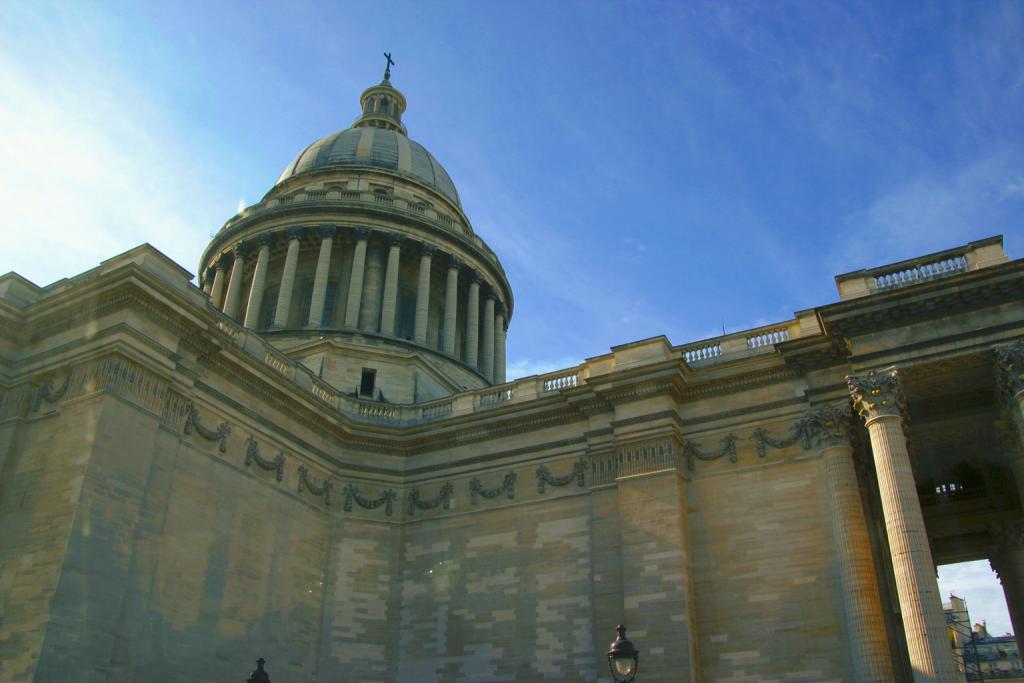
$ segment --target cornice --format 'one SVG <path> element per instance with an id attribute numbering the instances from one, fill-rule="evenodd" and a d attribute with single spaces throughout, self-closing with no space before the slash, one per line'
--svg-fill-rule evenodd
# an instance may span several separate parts
<path id="1" fill-rule="evenodd" d="M 944 317 L 966 309 L 977 308 L 979 304 L 994 305 L 1024 298 L 1024 261 L 1020 260 L 941 279 L 827 305 L 816 310 L 828 334 L 849 339 L 868 331 L 877 332 L 912 323 Z"/>

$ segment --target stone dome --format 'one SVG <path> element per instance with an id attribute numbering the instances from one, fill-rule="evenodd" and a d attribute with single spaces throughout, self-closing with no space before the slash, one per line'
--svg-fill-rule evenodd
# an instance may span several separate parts
<path id="1" fill-rule="evenodd" d="M 321 138 L 302 151 L 286 168 L 275 184 L 279 184 L 301 174 L 324 169 L 342 167 L 367 167 L 386 170 L 409 176 L 431 187 L 456 204 L 461 207 L 457 191 L 447 172 L 424 147 L 398 131 L 379 127 L 366 126 L 346 129 Z"/>

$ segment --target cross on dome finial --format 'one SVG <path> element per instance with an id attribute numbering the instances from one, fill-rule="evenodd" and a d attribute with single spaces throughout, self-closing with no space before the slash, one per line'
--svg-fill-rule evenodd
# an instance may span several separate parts
<path id="1" fill-rule="evenodd" d="M 385 52 L 384 55 L 386 58 L 386 68 L 384 74 L 384 81 L 388 82 L 390 78 L 390 70 L 391 66 L 395 65 L 390 52 Z"/>

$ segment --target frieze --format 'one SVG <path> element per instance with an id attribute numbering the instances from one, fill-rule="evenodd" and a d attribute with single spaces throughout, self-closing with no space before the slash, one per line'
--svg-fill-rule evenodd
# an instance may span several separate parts
<path id="1" fill-rule="evenodd" d="M 489 499 L 495 498 L 504 493 L 510 499 L 514 499 L 517 476 L 514 471 L 506 474 L 499 486 L 489 489 L 484 489 L 481 480 L 476 477 L 472 478 L 469 484 L 471 504 L 476 505 L 478 501 L 478 497 Z"/>
<path id="2" fill-rule="evenodd" d="M 210 441 L 219 441 L 218 449 L 221 453 L 225 453 L 227 448 L 226 443 L 227 438 L 230 434 L 230 427 L 226 421 L 221 422 L 217 429 L 211 429 L 201 424 L 198 410 L 194 404 L 189 404 L 187 416 L 184 427 L 184 434 L 191 434 L 193 431 L 203 438 Z"/>
<path id="3" fill-rule="evenodd" d="M 536 468 L 537 490 L 539 494 L 544 494 L 547 486 L 563 487 L 568 485 L 575 480 L 577 487 L 585 487 L 585 464 L 582 458 L 576 460 L 573 464 L 571 471 L 565 475 L 559 476 L 554 476 L 546 465 L 542 464 Z"/>
<path id="4" fill-rule="evenodd" d="M 353 502 L 357 504 L 364 509 L 371 510 L 384 505 L 385 509 L 385 516 L 391 517 L 393 512 L 393 506 L 397 496 L 396 492 L 391 488 L 386 489 L 376 498 L 370 499 L 361 495 L 358 488 L 352 484 L 347 484 L 343 490 L 344 500 L 343 508 L 345 512 L 351 512 L 353 508 Z"/>
<path id="5" fill-rule="evenodd" d="M 445 510 L 450 509 L 450 505 L 454 490 L 452 483 L 447 481 L 441 488 L 438 494 L 435 498 L 424 501 L 418 488 L 411 489 L 407 496 L 407 510 L 410 517 L 414 515 L 417 509 L 422 510 L 432 509 L 440 507 Z"/>
<path id="6" fill-rule="evenodd" d="M 829 404 L 805 414 L 800 420 L 793 424 L 788 435 L 778 439 L 771 437 L 767 429 L 760 427 L 756 428 L 752 435 L 759 457 L 766 457 L 768 448 L 785 449 L 799 442 L 805 451 L 815 447 L 823 447 L 849 442 L 849 432 L 850 412 L 848 404 L 838 405 Z"/>
<path id="7" fill-rule="evenodd" d="M 714 451 L 702 451 L 695 446 L 692 442 L 688 441 L 684 444 L 683 450 L 683 454 L 686 458 L 687 464 L 687 468 L 692 471 L 696 469 L 696 460 L 711 461 L 727 456 L 731 463 L 737 463 L 737 453 L 736 444 L 739 438 L 731 433 L 723 437 L 722 442 L 722 447 Z"/>
<path id="8" fill-rule="evenodd" d="M 330 507 L 333 484 L 329 476 L 326 476 L 322 482 L 318 485 L 309 475 L 309 471 L 305 465 L 300 464 L 298 467 L 297 492 L 301 494 L 304 490 L 308 490 L 313 496 L 323 496 L 325 507 Z"/>
<path id="9" fill-rule="evenodd" d="M 283 481 L 284 469 L 286 458 L 283 451 L 271 459 L 264 459 L 260 454 L 258 444 L 252 436 L 248 436 L 246 443 L 245 465 L 249 467 L 254 463 L 262 469 L 269 471 L 275 471 L 275 477 L 278 482 Z"/>
<path id="10" fill-rule="evenodd" d="M 878 373 L 872 369 L 863 377 L 847 376 L 847 383 L 855 409 L 861 418 L 870 420 L 880 416 L 890 415 L 902 417 L 905 413 L 905 401 L 900 377 L 897 368 L 891 368 Z"/>

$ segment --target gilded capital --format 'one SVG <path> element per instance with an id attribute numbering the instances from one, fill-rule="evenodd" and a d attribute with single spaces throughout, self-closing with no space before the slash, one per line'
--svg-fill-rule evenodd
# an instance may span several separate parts
<path id="1" fill-rule="evenodd" d="M 861 377 L 847 376 L 847 383 L 853 402 L 854 408 L 860 417 L 867 420 L 886 415 L 902 416 L 905 406 L 905 400 L 902 389 L 902 384 L 897 368 L 891 368 L 877 373 L 873 370 Z"/>
<path id="2" fill-rule="evenodd" d="M 1001 388 L 1008 397 L 1012 398 L 1024 391 L 1024 338 L 1010 344 L 998 346 L 993 349 Z"/>
<path id="3" fill-rule="evenodd" d="M 808 444 L 819 448 L 850 444 L 850 437 L 851 413 L 848 404 L 844 403 L 839 405 L 827 404 L 805 415 L 803 424 Z"/>

